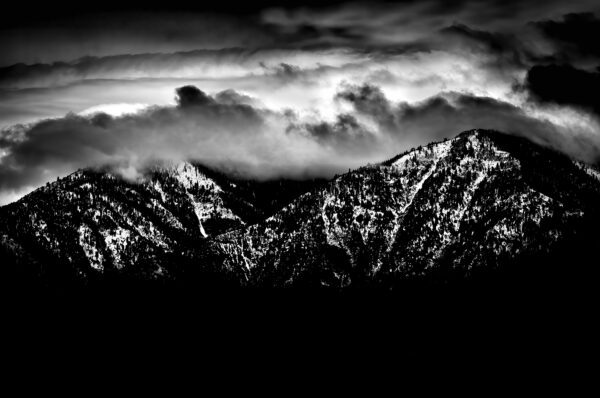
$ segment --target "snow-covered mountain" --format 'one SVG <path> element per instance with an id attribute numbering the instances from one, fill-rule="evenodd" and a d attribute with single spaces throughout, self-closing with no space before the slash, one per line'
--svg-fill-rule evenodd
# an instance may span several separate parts
<path id="1" fill-rule="evenodd" d="M 251 285 L 274 286 L 300 285 L 353 286 L 394 286 L 409 280 L 447 281 L 522 263 L 531 265 L 561 258 L 558 252 L 573 243 L 591 239 L 598 219 L 600 199 L 600 181 L 596 170 L 522 139 L 486 131 L 470 131 L 450 140 L 415 149 L 381 164 L 363 168 L 335 178 L 323 189 L 305 194 L 273 216 L 260 223 L 215 237 L 213 243 L 223 254 L 216 262 L 222 261 L 230 268 L 238 267 L 241 279 Z M 578 253 L 565 253 L 575 259 Z"/>
<path id="2" fill-rule="evenodd" d="M 232 179 L 196 164 L 184 162 L 155 168 L 136 181 L 127 181 L 109 172 L 81 170 L 39 189 L 17 202 L 0 208 L 2 255 L 17 273 L 26 271 L 28 275 L 52 282 L 85 283 L 112 275 L 143 280 L 176 278 L 183 257 L 193 256 L 193 251 L 203 246 L 206 239 L 233 229 L 237 229 L 264 217 L 266 212 L 273 212 L 300 192 L 319 181 L 262 183 Z M 270 195 L 274 185 L 280 188 L 280 195 Z"/>
<path id="3" fill-rule="evenodd" d="M 19 201 L 0 209 L 0 234 L 3 257 L 11 274 L 63 285 L 123 280 L 158 280 L 208 284 L 214 279 L 236 285 L 263 286 L 326 286 L 330 287 L 377 286 L 392 288 L 408 281 L 446 281 L 473 277 L 491 270 L 516 269 L 551 261 L 561 263 L 575 258 L 599 236 L 595 228 L 600 218 L 600 173 L 595 169 L 522 139 L 494 132 L 477 130 L 466 132 L 453 139 L 414 149 L 380 164 L 357 169 L 328 181 L 284 181 L 258 182 L 232 178 L 189 162 L 154 169 L 139 181 L 127 182 L 107 172 L 81 170 L 38 190 Z"/>

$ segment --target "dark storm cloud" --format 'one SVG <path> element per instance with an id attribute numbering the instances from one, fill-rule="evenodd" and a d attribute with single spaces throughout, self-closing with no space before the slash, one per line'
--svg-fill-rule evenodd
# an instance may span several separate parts
<path id="1" fill-rule="evenodd" d="M 302 50 L 275 48 L 261 49 L 228 48 L 213 50 L 200 50 L 170 53 L 155 53 L 98 57 L 86 57 L 69 62 L 42 63 L 27 65 L 22 63 L 0 68 L 0 89 L 16 89 L 56 87 L 96 80 L 173 79 L 205 79 L 238 78 L 265 75 L 271 75 L 282 81 L 294 79 L 307 70 L 330 67 L 340 67 L 367 59 L 368 55 L 343 49 L 323 50 Z"/>
<path id="2" fill-rule="evenodd" d="M 201 76 L 206 75 L 211 76 L 219 73 L 220 68 L 234 64 L 239 64 L 237 73 L 251 72 L 255 70 L 260 70 L 260 63 L 269 58 L 271 54 L 238 48 L 206 50 L 160 54 L 155 53 L 98 57 L 86 57 L 70 62 L 41 63 L 28 65 L 22 63 L 0 68 L 0 88 L 17 88 L 42 87 L 68 84 L 84 80 L 107 79 L 162 78 L 190 77 L 189 75 Z"/>
<path id="3" fill-rule="evenodd" d="M 533 23 L 545 36 L 557 45 L 559 54 L 562 58 L 600 56 L 600 43 L 597 38 L 600 37 L 600 19 L 592 13 L 571 13 L 566 15 L 560 20 L 546 20 Z"/>
<path id="4" fill-rule="evenodd" d="M 242 104 L 222 104 L 195 87 L 185 86 L 177 90 L 178 107 L 156 107 L 139 114 L 117 118 L 101 113 L 88 117 L 71 114 L 59 119 L 44 120 L 29 126 L 16 126 L 3 130 L 0 136 L 0 149 L 6 154 L 0 158 L 0 190 L 13 189 L 42 182 L 48 175 L 55 176 L 81 167 L 108 164 L 141 166 L 146 161 L 160 157 L 180 159 L 186 156 L 192 156 L 193 151 L 204 146 L 211 147 L 209 140 L 218 137 L 224 145 L 244 134 L 250 136 L 259 134 L 264 125 L 267 113 Z"/>
<path id="5" fill-rule="evenodd" d="M 83 46 L 86 56 L 75 60 L 28 64 L 20 63 L 0 68 L 0 88 L 15 89 L 58 86 L 99 79 L 216 78 L 271 74 L 282 83 L 301 78 L 308 69 L 348 66 L 355 59 L 371 58 L 375 62 L 385 61 L 403 54 L 427 53 L 434 51 L 471 54 L 483 69 L 509 75 L 533 65 L 537 60 L 548 59 L 574 43 L 595 32 L 597 20 L 592 14 L 571 14 L 563 20 L 543 20 L 532 25 L 554 43 L 555 49 L 549 53 L 536 48 L 538 39 L 526 30 L 528 16 L 562 18 L 557 12 L 563 8 L 551 0 L 535 8 L 533 2 L 479 2 L 459 1 L 443 6 L 437 1 L 429 0 L 423 2 L 404 2 L 400 4 L 367 3 L 352 3 L 322 8 L 268 9 L 259 17 L 240 19 L 234 15 L 214 20 L 194 14 L 184 15 L 179 23 L 179 14 L 166 14 L 163 22 L 153 13 L 136 16 L 133 27 L 126 23 L 135 14 L 118 14 L 109 18 L 105 25 L 70 20 L 52 23 L 51 30 L 74 29 L 77 40 L 63 39 L 61 48 L 84 43 L 89 32 L 97 28 L 102 32 L 111 31 L 110 38 L 93 38 L 93 44 Z M 145 44 L 151 44 L 152 53 L 138 53 L 144 48 L 134 45 L 130 48 L 111 47 L 123 41 L 114 39 L 125 26 L 138 34 Z M 23 40 L 8 31 L 4 39 L 17 42 L 19 48 L 37 47 L 38 40 L 33 37 Z M 349 58 L 332 66 L 327 48 L 337 51 L 352 49 Z M 209 28 L 216 22 L 222 30 L 228 27 L 230 35 L 217 34 Z M 588 37 L 583 49 L 590 53 L 598 46 Z M 200 50 L 183 46 L 180 39 L 189 39 L 190 43 L 204 48 Z M 586 1 L 572 3 L 572 8 L 593 7 Z M 51 46 L 46 46 L 38 52 L 56 55 Z M 152 35 L 163 35 L 169 44 L 161 47 L 162 41 Z M 216 39 L 212 45 L 203 45 L 209 36 Z M 297 54 L 303 54 L 303 65 L 296 62 Z M 248 29 L 258 29 L 262 34 L 249 34 Z M 574 18 L 581 26 L 578 32 L 574 27 Z M 297 33 L 309 29 L 312 33 L 304 35 Z M 112 23 L 119 27 L 115 32 L 110 29 Z M 513 18 L 508 18 L 507 10 L 514 12 Z M 199 34 L 204 38 L 199 41 L 194 38 Z M 188 35 L 186 29 L 196 29 Z M 342 40 L 330 40 L 334 35 Z M 229 44 L 241 47 L 226 48 Z M 138 29 L 135 24 L 146 24 Z M 210 30 L 210 34 L 204 35 L 204 30 Z M 239 36 L 239 40 L 226 39 Z"/>
<path id="6" fill-rule="evenodd" d="M 317 46 L 343 46 L 357 48 L 381 48 L 396 49 L 405 45 L 413 46 L 444 27 L 461 24 L 477 29 L 490 31 L 509 30 L 531 21 L 557 18 L 569 12 L 595 11 L 600 8 L 594 0 L 579 0 L 566 3 L 558 0 L 547 0 L 542 3 L 532 0 L 477 1 L 473 0 L 449 1 L 426 0 L 391 2 L 387 1 L 351 2 L 295 2 L 278 5 L 276 1 L 245 4 L 197 2 L 174 7 L 167 3 L 153 6 L 146 4 L 128 7 L 126 1 L 116 7 L 105 7 L 105 3 L 63 7 L 54 1 L 44 9 L 37 7 L 23 7 L 21 17 L 12 10 L 11 18 L 7 18 L 0 27 L 0 67 L 20 63 L 32 64 L 71 61 L 86 56 L 102 57 L 120 54 L 167 53 L 207 49 L 241 47 L 249 49 L 278 47 L 301 48 L 313 48 Z"/>
<path id="7" fill-rule="evenodd" d="M 346 101 L 352 104 L 356 112 L 373 116 L 380 120 L 384 120 L 391 114 L 391 105 L 379 87 L 371 84 L 365 84 L 361 85 L 348 85 L 336 94 L 336 99 Z"/>
<path id="8" fill-rule="evenodd" d="M 590 0 L 573 1 L 568 3 L 558 0 L 549 0 L 542 2 L 531 0 L 492 0 L 482 1 L 470 0 L 448 1 L 425 0 L 423 1 L 377 2 L 351 2 L 337 6 L 316 8 L 306 7 L 296 8 L 284 7 L 268 9 L 261 14 L 263 21 L 276 28 L 280 34 L 290 35 L 301 32 L 319 32 L 318 37 L 309 37 L 306 42 L 368 47 L 394 47 L 400 44 L 423 40 L 432 33 L 452 25 L 459 24 L 492 31 L 509 31 L 530 21 L 556 18 L 568 12 L 593 11 L 599 8 L 597 2 Z"/>
<path id="9" fill-rule="evenodd" d="M 287 80 L 293 80 L 297 78 L 301 75 L 302 71 L 298 66 L 292 65 L 285 63 L 281 63 L 273 69 L 277 70 L 276 71 L 276 76 L 282 79 Z"/>
<path id="10" fill-rule="evenodd" d="M 448 125 L 460 132 L 478 128 L 495 130 L 528 138 L 542 145 L 552 147 L 575 157 L 590 157 L 587 149 L 574 144 L 569 137 L 565 137 L 552 123 L 534 118 L 529 116 L 516 106 L 487 97 L 479 97 L 455 93 L 447 93 L 432 98 L 417 106 L 405 105 L 400 107 L 401 114 L 400 119 L 402 127 L 411 134 L 425 135 L 435 139 L 439 139 L 448 136 Z M 595 157 L 600 153 L 597 145 L 591 155 Z"/>
<path id="11" fill-rule="evenodd" d="M 526 87 L 535 99 L 544 102 L 549 102 L 564 105 L 573 105 L 581 107 L 585 109 L 589 109 L 600 115 L 600 67 L 594 71 L 588 71 L 577 69 L 570 65 L 538 65 L 533 67 L 528 71 L 526 81 Z"/>
<path id="12" fill-rule="evenodd" d="M 490 58 L 484 61 L 486 69 L 491 70 L 500 70 L 508 68 L 521 68 L 526 66 L 536 59 L 536 55 L 528 45 L 527 41 L 522 40 L 526 37 L 527 32 L 521 32 L 518 35 L 513 32 L 495 32 L 475 29 L 463 24 L 454 24 L 445 28 L 440 31 L 442 40 L 438 46 L 447 48 L 450 47 L 457 51 L 467 51 L 471 53 L 478 54 Z"/>
<path id="13" fill-rule="evenodd" d="M 464 38 L 476 45 L 480 45 L 484 51 L 488 51 L 500 53 L 503 52 L 509 52 L 513 50 L 514 44 L 512 40 L 509 36 L 505 35 L 481 30 L 477 30 L 463 24 L 455 24 L 442 29 L 440 33 L 456 36 L 460 38 Z"/>
<path id="14" fill-rule="evenodd" d="M 209 96 L 201 90 L 194 86 L 188 85 L 176 89 L 176 101 L 179 107 L 184 108 L 198 106 L 207 106 L 216 104 L 215 100 Z"/>
<path id="15" fill-rule="evenodd" d="M 359 122 L 356 117 L 350 114 L 344 113 L 336 116 L 336 120 L 333 122 L 304 123 L 299 125 L 293 123 L 285 130 L 289 133 L 296 133 L 300 131 L 305 131 L 321 145 L 334 148 L 345 152 L 356 153 L 360 156 L 365 156 L 381 149 L 378 143 L 378 137 L 376 133 L 370 130 L 364 125 Z"/>
<path id="16" fill-rule="evenodd" d="M 600 160 L 600 134 L 588 135 L 581 132 L 557 125 L 549 121 L 530 116 L 520 107 L 488 97 L 482 97 L 461 93 L 448 92 L 437 95 L 417 104 L 402 103 L 393 105 L 379 93 L 376 87 L 368 86 L 347 87 L 339 96 L 350 101 L 354 106 L 357 113 L 368 116 L 377 123 L 379 130 L 385 132 L 395 140 L 419 144 L 451 137 L 462 131 L 480 128 L 500 131 L 527 138 L 541 145 L 550 147 L 576 158 L 592 162 Z"/>
<path id="17" fill-rule="evenodd" d="M 382 129 L 389 130 L 395 128 L 395 116 L 392 104 L 388 100 L 380 88 L 371 84 L 364 84 L 359 86 L 353 85 L 348 85 L 336 94 L 336 99 L 348 102 L 353 106 L 355 112 L 360 115 L 366 115 L 376 120 Z"/>
<path id="18" fill-rule="evenodd" d="M 103 57 L 113 55 L 183 52 L 200 49 L 218 49 L 234 47 L 254 48 L 274 45 L 275 39 L 265 27 L 261 26 L 255 18 L 235 15 L 178 12 L 174 11 L 152 12 L 138 11 L 110 12 L 100 11 L 58 15 L 53 18 L 43 18 L 27 24 L 28 19 L 23 20 L 23 24 L 1 24 L 0 29 L 0 66 L 7 66 L 18 63 L 48 63 L 73 60 L 88 56 Z"/>

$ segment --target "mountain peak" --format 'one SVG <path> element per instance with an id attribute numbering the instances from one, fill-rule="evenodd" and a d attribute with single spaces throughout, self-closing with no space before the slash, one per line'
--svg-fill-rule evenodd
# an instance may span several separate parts
<path id="1" fill-rule="evenodd" d="M 214 242 L 217 251 L 224 253 L 226 267 L 234 269 L 238 266 L 242 275 L 253 283 L 269 285 L 294 285 L 307 283 L 317 273 L 319 283 L 329 286 L 384 284 L 394 285 L 400 280 L 415 278 L 449 278 L 451 274 L 462 277 L 484 270 L 494 269 L 528 256 L 546 255 L 569 239 L 572 227 L 588 217 L 596 217 L 594 202 L 600 201 L 600 184 L 569 159 L 520 138 L 486 130 L 471 130 L 451 139 L 417 148 L 393 158 L 377 167 L 361 168 L 335 178 L 322 190 L 303 196 L 266 221 L 218 238 Z"/>
<path id="2" fill-rule="evenodd" d="M 430 160 L 436 162 L 453 152 L 460 152 L 466 149 L 463 156 L 477 156 L 481 157 L 490 156 L 503 156 L 507 154 L 495 145 L 494 138 L 498 136 L 505 136 L 504 134 L 489 130 L 475 129 L 463 132 L 451 139 L 431 143 L 427 145 L 412 149 L 382 163 L 382 165 L 387 166 L 404 167 L 410 161 L 414 162 Z"/>

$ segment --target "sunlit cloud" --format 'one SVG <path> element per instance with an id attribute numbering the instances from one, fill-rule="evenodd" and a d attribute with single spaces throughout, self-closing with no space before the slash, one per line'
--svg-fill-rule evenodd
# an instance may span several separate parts
<path id="1" fill-rule="evenodd" d="M 148 107 L 150 105 L 146 104 L 117 103 L 115 104 L 102 104 L 91 107 L 79 113 L 80 115 L 85 116 L 89 116 L 98 113 L 102 113 L 117 117 L 120 116 L 137 113 Z"/>

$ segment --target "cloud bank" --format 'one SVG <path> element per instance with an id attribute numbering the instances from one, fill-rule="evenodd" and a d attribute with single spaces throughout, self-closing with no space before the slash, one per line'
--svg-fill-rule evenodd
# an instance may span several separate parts
<path id="1" fill-rule="evenodd" d="M 0 192 L 5 192 L 5 200 L 81 167 L 110 167 L 128 179 L 142 174 L 146 168 L 162 161 L 192 160 L 254 178 L 329 176 L 349 168 L 383 160 L 407 149 L 433 141 L 451 137 L 462 131 L 475 128 L 490 128 L 528 137 L 539 143 L 589 161 L 600 157 L 600 141 L 597 136 L 530 116 L 519 107 L 487 97 L 480 97 L 453 92 L 442 93 L 415 104 L 391 102 L 378 86 L 366 85 L 342 85 L 333 100 L 346 104 L 346 112 L 340 113 L 331 121 L 317 120 L 313 117 L 299 115 L 292 110 L 278 112 L 251 105 L 253 99 L 231 90 L 220 92 L 211 96 L 194 86 L 184 86 L 176 89 L 176 106 L 152 107 L 135 114 L 116 117 L 101 113 L 85 116 L 70 114 L 62 118 L 41 121 L 27 126 L 20 125 L 3 130 L 0 139 Z"/>
<path id="2" fill-rule="evenodd" d="M 223 5 L 183 7 L 167 6 L 153 11 L 93 9 L 84 11 L 52 8 L 34 17 L 13 19 L 0 27 L 0 170 L 0 203 L 5 203 L 50 180 L 81 167 L 109 165 L 131 178 L 155 161 L 197 160 L 212 166 L 236 170 L 256 178 L 324 176 L 390 157 L 401 151 L 474 128 L 490 128 L 525 137 L 584 161 L 597 162 L 600 157 L 600 106 L 598 102 L 600 47 L 596 39 L 600 31 L 600 6 L 589 0 L 539 2 L 508 0 L 407 1 L 395 2 L 339 2 L 328 5 L 305 3 L 280 7 L 275 0 L 238 9 Z"/>

